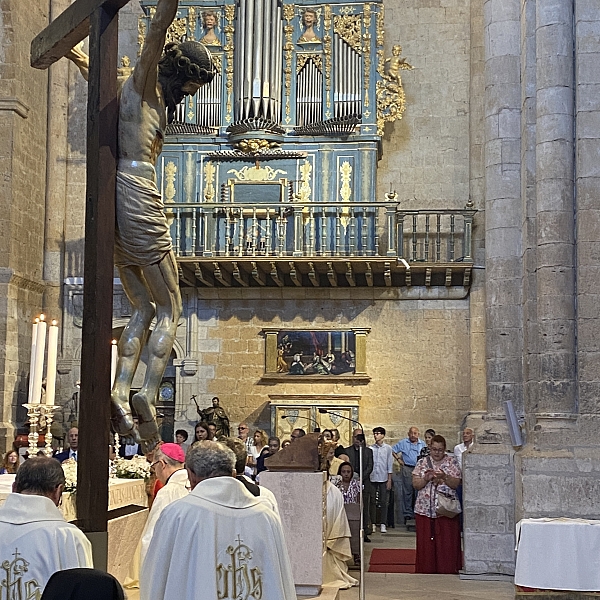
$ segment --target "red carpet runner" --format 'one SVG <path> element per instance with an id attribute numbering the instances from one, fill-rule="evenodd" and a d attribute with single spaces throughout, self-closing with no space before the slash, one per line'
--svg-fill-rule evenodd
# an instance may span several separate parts
<path id="1" fill-rule="evenodd" d="M 372 552 L 368 572 L 391 573 L 415 573 L 416 549 L 379 549 L 375 548 Z"/>

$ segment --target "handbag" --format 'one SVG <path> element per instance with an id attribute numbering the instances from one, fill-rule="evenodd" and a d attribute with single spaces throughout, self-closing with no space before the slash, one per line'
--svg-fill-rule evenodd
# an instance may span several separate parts
<path id="1" fill-rule="evenodd" d="M 460 503 L 457 497 L 441 492 L 436 488 L 437 495 L 436 502 L 436 514 L 440 516 L 444 516 L 452 519 L 462 512 Z"/>
<path id="2" fill-rule="evenodd" d="M 437 484 L 434 488 L 436 515 L 443 516 L 449 518 L 453 518 L 462 512 L 459 500 L 456 496 L 440 491 Z M 430 457 L 427 457 L 430 468 L 433 469 L 433 465 Z"/>

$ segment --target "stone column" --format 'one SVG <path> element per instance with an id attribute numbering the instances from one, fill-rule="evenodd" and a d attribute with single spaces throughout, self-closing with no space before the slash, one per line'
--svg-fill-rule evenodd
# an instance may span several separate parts
<path id="1" fill-rule="evenodd" d="M 585 440 L 597 440 L 598 423 L 600 418 L 600 316 L 600 292 L 598 288 L 600 228 L 598 205 L 598 191 L 600 187 L 600 126 L 600 47 L 598 43 L 598 32 L 600 28 L 600 5 L 597 1 L 576 3 L 575 14 L 577 83 L 576 132 L 577 253 L 577 279 L 578 335 L 577 339 L 579 391 L 579 419 L 582 433 L 581 438 Z"/>
<path id="2" fill-rule="evenodd" d="M 567 417 L 576 411 L 575 331 L 574 208 L 574 164 L 573 127 L 574 99 L 573 22 L 574 0 L 536 0 L 536 123 L 537 285 L 537 352 L 539 356 L 539 381 L 538 396 L 533 407 L 535 413 L 563 414 Z"/>
<path id="3" fill-rule="evenodd" d="M 522 365 L 522 298 L 521 289 L 522 261 L 520 175 L 520 132 L 521 110 L 520 57 L 520 0 L 486 0 L 484 4 L 485 86 L 485 169 L 486 325 L 486 343 L 488 412 L 494 415 L 503 415 L 503 401 L 512 400 L 519 411 L 523 404 Z"/>

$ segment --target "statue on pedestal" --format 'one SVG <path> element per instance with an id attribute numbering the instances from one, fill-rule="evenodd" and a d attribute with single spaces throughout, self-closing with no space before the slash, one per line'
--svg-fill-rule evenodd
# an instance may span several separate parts
<path id="1" fill-rule="evenodd" d="M 206 421 L 208 424 L 213 423 L 216 427 L 216 437 L 218 438 L 222 436 L 226 437 L 230 437 L 230 423 L 229 418 L 225 410 L 220 405 L 220 401 L 218 397 L 212 397 L 212 406 L 203 410 L 197 409 L 201 421 Z"/>

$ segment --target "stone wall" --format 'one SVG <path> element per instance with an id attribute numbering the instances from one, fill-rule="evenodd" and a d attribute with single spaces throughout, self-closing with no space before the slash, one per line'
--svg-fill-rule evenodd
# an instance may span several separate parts
<path id="1" fill-rule="evenodd" d="M 0 438 L 3 448 L 7 439 L 9 444 L 12 439 L 18 401 L 25 401 L 30 350 L 32 317 L 42 309 L 42 278 L 45 202 L 46 105 L 47 73 L 29 68 L 29 47 L 31 39 L 48 23 L 47 3 L 26 3 L 10 0 L 3 0 L 0 4 L 0 139 L 0 215 L 0 349 Z"/>

